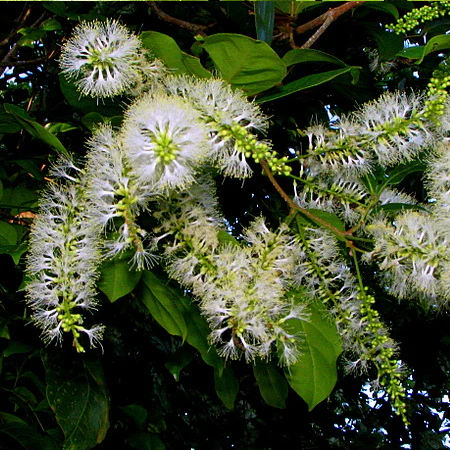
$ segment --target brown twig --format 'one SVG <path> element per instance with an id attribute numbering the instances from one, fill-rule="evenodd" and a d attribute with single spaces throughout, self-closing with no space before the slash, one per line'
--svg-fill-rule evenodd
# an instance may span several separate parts
<path id="1" fill-rule="evenodd" d="M 147 1 L 147 3 L 160 19 L 178 26 L 192 31 L 197 34 L 203 36 L 201 37 L 205 37 L 208 35 L 204 31 L 212 27 L 216 24 L 215 23 L 206 25 L 201 25 L 192 23 L 173 17 L 161 10 L 156 1 Z"/>
<path id="2" fill-rule="evenodd" d="M 347 246 L 353 249 L 357 249 L 349 238 L 352 238 L 351 233 L 347 231 L 342 231 L 338 229 L 326 221 L 307 210 L 308 209 L 303 208 L 293 201 L 289 196 L 282 188 L 276 180 L 268 164 L 265 160 L 261 160 L 260 163 L 264 171 L 268 177 L 272 184 L 280 195 L 286 202 L 290 209 L 290 215 L 295 213 L 295 211 L 299 211 L 303 215 L 310 219 L 321 226 L 328 229 L 336 235 L 342 237 L 346 242 Z"/>
<path id="3" fill-rule="evenodd" d="M 320 16 L 306 23 L 307 24 L 300 25 L 294 29 L 296 34 L 301 34 L 306 32 L 319 26 L 319 28 L 302 46 L 296 48 L 301 48 L 306 49 L 311 47 L 330 25 L 333 21 L 346 12 L 364 3 L 364 1 L 349 1 L 335 8 L 331 8 L 326 12 Z"/>

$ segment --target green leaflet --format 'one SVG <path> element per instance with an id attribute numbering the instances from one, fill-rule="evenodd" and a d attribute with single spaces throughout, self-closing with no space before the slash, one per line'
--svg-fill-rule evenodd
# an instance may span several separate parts
<path id="1" fill-rule="evenodd" d="M 309 308 L 309 318 L 307 322 L 295 319 L 289 321 L 290 331 L 300 336 L 301 340 L 299 344 L 301 354 L 297 363 L 284 368 L 284 373 L 289 384 L 307 404 L 309 411 L 331 394 L 337 380 L 336 362 L 341 350 L 340 340 L 335 324 L 329 321 L 321 303 L 314 303 Z"/>
<path id="2" fill-rule="evenodd" d="M 44 127 L 32 119 L 26 111 L 12 104 L 5 103 L 4 105 L 5 112 L 9 114 L 29 133 L 33 136 L 39 139 L 63 155 L 68 156 L 68 152 L 56 136 L 51 133 Z"/>
<path id="3" fill-rule="evenodd" d="M 208 37 L 201 41 L 202 46 L 208 53 L 222 77 L 232 85 L 241 89 L 248 95 L 254 95 L 270 88 L 281 82 L 287 73 L 286 66 L 275 52 L 267 43 L 253 39 L 243 35 L 229 33 L 220 33 Z"/>
<path id="4" fill-rule="evenodd" d="M 97 287 L 108 297 L 108 299 L 112 302 L 132 292 L 141 279 L 142 272 L 138 271 L 130 270 L 130 265 L 128 259 L 123 259 L 115 258 L 105 262 L 101 267 L 101 272 Z"/>
<path id="5" fill-rule="evenodd" d="M 269 93 L 262 96 L 257 99 L 257 103 L 263 103 L 287 96 L 299 91 L 311 88 L 320 85 L 346 73 L 352 73 L 355 78 L 358 69 L 360 68 L 348 66 L 341 69 L 339 69 L 320 73 L 306 76 L 285 85 L 276 88 Z"/>
<path id="6" fill-rule="evenodd" d="M 334 64 L 339 65 L 344 67 L 348 67 L 348 65 L 338 58 L 334 56 L 318 50 L 312 49 L 294 49 L 289 51 L 283 56 L 282 60 L 286 66 L 290 66 L 296 64 L 302 63 L 317 62 L 325 62 Z"/>
<path id="7" fill-rule="evenodd" d="M 61 357 L 61 353 L 56 356 L 52 356 L 48 353 L 43 355 L 43 361 L 46 372 L 47 392 L 47 399 L 65 436 L 63 450 L 88 450 L 94 447 L 103 440 L 109 427 L 108 413 L 109 409 L 109 400 L 105 385 L 103 372 L 100 364 L 96 361 L 91 361 L 84 359 L 74 359 L 73 353 L 66 361 Z"/>
<path id="8" fill-rule="evenodd" d="M 166 66 L 172 70 L 176 69 L 179 73 L 197 76 L 200 78 L 209 78 L 213 75 L 202 66 L 199 59 L 183 52 L 173 38 L 164 34 L 154 31 L 145 31 L 140 36 L 144 47 L 148 49 L 158 58 L 163 61 Z"/>
<path id="9" fill-rule="evenodd" d="M 416 64 L 420 64 L 428 54 L 433 52 L 450 48 L 450 35 L 439 35 L 430 39 L 425 46 L 418 46 L 406 48 L 398 52 L 396 56 L 413 60 L 417 59 Z"/>
<path id="10" fill-rule="evenodd" d="M 179 377 L 181 370 L 185 367 L 194 359 L 195 355 L 195 351 L 193 347 L 182 345 L 176 352 L 171 355 L 165 365 L 169 371 L 174 377 L 176 381 L 179 381 Z"/>
<path id="11" fill-rule="evenodd" d="M 285 403 L 288 395 L 288 385 L 285 378 L 281 374 L 279 368 L 274 363 L 257 361 L 253 366 L 254 374 L 262 397 L 269 406 L 282 409 L 286 407 Z"/>
<path id="12" fill-rule="evenodd" d="M 239 383 L 232 369 L 229 365 L 221 371 L 217 369 L 214 370 L 214 376 L 215 386 L 216 392 L 218 396 L 222 401 L 226 408 L 233 410 L 239 388 Z"/>
<path id="13" fill-rule="evenodd" d="M 209 365 L 221 371 L 223 367 L 223 360 L 218 355 L 214 348 L 208 344 L 208 337 L 210 330 L 204 318 L 202 317 L 198 308 L 181 290 L 169 285 L 169 282 L 161 279 L 152 272 L 148 271 L 144 271 L 142 277 L 140 299 L 158 323 L 171 334 L 179 336 L 199 351 L 203 360 Z"/>

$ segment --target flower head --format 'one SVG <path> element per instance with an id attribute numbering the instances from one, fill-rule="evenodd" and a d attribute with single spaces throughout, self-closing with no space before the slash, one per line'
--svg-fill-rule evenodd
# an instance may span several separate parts
<path id="1" fill-rule="evenodd" d="M 141 76 L 139 67 L 146 62 L 139 52 L 140 42 L 138 38 L 130 33 L 124 26 L 113 20 L 101 21 L 83 22 L 76 27 L 73 36 L 63 45 L 60 63 L 63 73 L 76 80 L 76 83 L 83 94 L 101 97 L 107 97 L 121 94 L 140 80 Z"/>
<path id="2" fill-rule="evenodd" d="M 207 132 L 204 124 L 198 120 L 198 112 L 181 98 L 171 97 L 161 93 L 150 93 L 139 100 L 131 107 L 128 113 L 122 133 L 124 148 L 132 169 L 141 184 L 157 193 L 166 193 L 170 190 L 184 188 L 194 181 L 194 176 L 200 165 L 205 159 L 210 149 Z"/>

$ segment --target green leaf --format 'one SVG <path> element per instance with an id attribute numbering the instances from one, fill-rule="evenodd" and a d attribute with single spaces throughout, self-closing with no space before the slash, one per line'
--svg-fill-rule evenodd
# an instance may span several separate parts
<path id="1" fill-rule="evenodd" d="M 392 171 L 390 171 L 386 174 L 386 178 L 385 185 L 396 185 L 402 182 L 406 176 L 412 173 L 419 172 L 424 172 L 426 168 L 426 164 L 420 161 L 416 161 L 405 164 L 397 165 Z"/>
<path id="2" fill-rule="evenodd" d="M 313 409 L 316 405 L 328 397 L 334 388 L 337 378 L 336 362 L 341 350 L 340 339 L 335 324 L 330 321 L 321 304 L 317 303 L 311 305 L 309 309 L 309 317 L 308 321 L 293 319 L 289 321 L 289 331 L 302 337 L 300 344 L 300 358 L 296 363 L 284 369 L 286 379 L 295 392 L 307 403 L 309 410 Z"/>
<path id="3" fill-rule="evenodd" d="M 68 152 L 56 136 L 52 134 L 44 127 L 32 119 L 26 111 L 12 104 L 5 103 L 4 106 L 5 111 L 13 117 L 28 133 L 47 144 L 61 154 L 68 156 Z"/>
<path id="4" fill-rule="evenodd" d="M 445 49 L 450 48 L 450 35 L 439 35 L 430 39 L 425 46 L 419 46 L 411 47 L 404 49 L 397 53 L 397 56 L 400 57 L 410 59 L 417 59 L 416 64 L 420 64 L 427 55 L 432 52 L 439 51 Z"/>
<path id="5" fill-rule="evenodd" d="M 374 214 L 379 211 L 381 210 L 387 212 L 395 212 L 407 210 L 415 210 L 427 212 L 429 211 L 424 207 L 420 205 L 401 203 L 388 203 L 383 205 L 382 205 L 377 208 L 373 210 L 372 214 Z"/>
<path id="6" fill-rule="evenodd" d="M 33 48 L 35 42 L 39 41 L 46 35 L 46 31 L 42 29 L 36 29 L 29 27 L 27 28 L 23 28 L 17 31 L 23 36 L 18 39 L 17 44 L 19 46 L 23 46 Z"/>
<path id="7" fill-rule="evenodd" d="M 339 65 L 345 67 L 349 66 L 341 60 L 332 55 L 326 53 L 318 50 L 312 49 L 295 49 L 289 51 L 283 56 L 282 60 L 286 66 L 290 66 L 296 64 L 302 63 L 317 62 L 325 62 L 334 64 Z"/>
<path id="8" fill-rule="evenodd" d="M 8 357 L 15 354 L 22 354 L 32 352 L 35 348 L 27 344 L 19 341 L 11 340 L 8 343 L 7 347 L 4 349 L 3 354 L 4 357 Z"/>
<path id="9" fill-rule="evenodd" d="M 283 12 L 292 16 L 296 16 L 303 10 L 316 3 L 313 1 L 291 1 L 281 0 L 279 1 L 275 1 L 276 8 Z"/>
<path id="10" fill-rule="evenodd" d="M 0 111 L 0 133 L 2 134 L 11 133 L 15 133 L 19 131 L 23 128 L 21 124 L 10 114 L 6 112 L 2 108 Z"/>
<path id="11" fill-rule="evenodd" d="M 90 112 L 84 116 L 81 120 L 83 124 L 87 128 L 91 131 L 94 131 L 100 124 L 108 123 L 115 127 L 119 128 L 122 123 L 123 117 L 121 116 L 106 117 L 96 112 Z"/>
<path id="12" fill-rule="evenodd" d="M 388 61 L 394 59 L 398 53 L 398 52 L 402 50 L 404 45 L 404 38 L 398 35 L 387 30 L 382 30 L 376 29 L 371 32 L 375 39 L 377 43 L 379 56 L 382 61 Z"/>
<path id="13" fill-rule="evenodd" d="M 390 3 L 383 1 L 371 1 L 367 2 L 364 2 L 364 7 L 385 12 L 393 16 L 395 20 L 399 20 L 399 13 L 397 8 L 391 3 Z"/>
<path id="14" fill-rule="evenodd" d="M 44 354 L 43 361 L 46 372 L 47 394 L 48 401 L 65 436 L 64 450 L 88 450 L 94 447 L 103 440 L 109 427 L 108 415 L 109 409 L 109 400 L 104 381 L 104 376 L 100 364 L 96 361 L 89 361 L 85 359 L 71 357 L 63 360 L 60 351 L 53 357 L 48 353 Z"/>
<path id="15" fill-rule="evenodd" d="M 216 393 L 223 403 L 225 407 L 231 410 L 234 406 L 239 388 L 239 383 L 233 372 L 232 368 L 228 365 L 221 371 L 214 369 L 214 377 Z"/>
<path id="16" fill-rule="evenodd" d="M 118 408 L 123 411 L 126 415 L 133 419 L 138 427 L 142 427 L 144 426 L 147 419 L 147 414 L 148 416 L 147 410 L 143 407 L 139 405 L 135 404 L 130 404 L 130 405 L 123 407 Z"/>
<path id="17" fill-rule="evenodd" d="M 149 271 L 143 271 L 142 276 L 142 289 L 140 298 L 155 320 L 167 331 L 171 334 L 182 337 L 183 341 L 187 338 L 188 330 L 184 315 L 185 311 L 183 305 L 179 299 L 179 295 L 170 287 L 162 281 L 153 273 Z"/>
<path id="18" fill-rule="evenodd" d="M 183 52 L 179 47 L 175 40 L 169 36 L 155 31 L 148 31 L 141 33 L 140 37 L 144 47 L 148 49 L 158 58 L 163 61 L 166 66 L 171 70 L 175 70 L 182 74 L 193 75 L 200 78 L 209 78 L 213 75 L 202 66 L 199 59 Z"/>
<path id="19" fill-rule="evenodd" d="M 265 42 L 270 45 L 272 40 L 274 27 L 275 7 L 275 1 L 258 1 L 254 3 L 255 25 L 256 29 L 257 39 Z"/>
<path id="20" fill-rule="evenodd" d="M 0 425 L 0 436 L 3 434 L 8 436 L 16 442 L 22 448 L 26 450 L 60 450 L 61 448 L 59 444 L 54 439 L 49 436 L 44 436 L 38 433 L 34 428 L 27 424 L 11 422 L 7 422 Z M 3 421 L 4 418 L 3 413 L 0 413 Z M 0 441 L 4 441 L 4 437 L 0 439 L 0 440 Z"/>
<path id="21" fill-rule="evenodd" d="M 208 37 L 203 40 L 202 46 L 208 53 L 222 77 L 232 85 L 245 91 L 247 95 L 254 95 L 270 88 L 281 82 L 287 73 L 285 65 L 276 53 L 267 43 L 250 38 L 246 36 L 237 34 L 220 33 Z"/>
<path id="22" fill-rule="evenodd" d="M 41 30 L 50 31 L 61 30 L 62 28 L 61 23 L 56 19 L 54 18 L 50 18 L 46 20 L 40 25 Z"/>
<path id="23" fill-rule="evenodd" d="M 257 361 L 253 366 L 254 374 L 262 397 L 266 403 L 270 406 L 281 409 L 285 408 L 285 404 L 288 394 L 288 385 L 284 376 L 282 376 L 277 366 L 270 362 Z"/>
<path id="24" fill-rule="evenodd" d="M 112 302 L 132 292 L 141 279 L 142 272 L 133 270 L 130 270 L 130 266 L 128 260 L 116 258 L 103 263 L 101 267 L 100 277 L 98 283 L 98 287 L 108 298 Z"/>
<path id="25" fill-rule="evenodd" d="M 133 448 L 140 450 L 165 450 L 165 445 L 157 435 L 146 431 L 139 431 L 129 436 L 128 441 L 129 445 Z"/>
<path id="26" fill-rule="evenodd" d="M 158 323 L 170 333 L 179 336 L 199 351 L 202 358 L 207 364 L 220 370 L 223 368 L 223 359 L 219 357 L 215 349 L 208 344 L 208 338 L 210 330 L 206 321 L 201 315 L 198 308 L 181 290 L 174 287 L 165 282 L 160 279 L 150 271 L 144 271 L 142 279 L 143 288 L 140 298 Z"/>
<path id="27" fill-rule="evenodd" d="M 306 76 L 285 85 L 276 88 L 271 91 L 271 93 L 263 95 L 257 99 L 257 103 L 262 103 L 284 97 L 300 91 L 314 87 L 328 82 L 337 77 L 355 70 L 357 68 L 348 66 L 345 68 L 339 69 L 320 73 Z"/>
<path id="28" fill-rule="evenodd" d="M 195 357 L 195 351 L 192 346 L 188 346 L 182 345 L 176 352 L 171 355 L 165 365 L 168 370 L 174 377 L 177 382 L 179 381 L 179 377 L 182 369 L 188 365 Z"/>
<path id="29" fill-rule="evenodd" d="M 14 226 L 5 222 L 0 222 L 0 245 L 11 245 L 15 246 L 17 242 L 17 232 Z"/>

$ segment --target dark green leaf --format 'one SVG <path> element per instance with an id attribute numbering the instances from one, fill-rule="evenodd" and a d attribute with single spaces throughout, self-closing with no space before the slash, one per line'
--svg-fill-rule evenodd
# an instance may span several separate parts
<path id="1" fill-rule="evenodd" d="M 147 410 L 143 407 L 139 405 L 135 404 L 134 404 L 129 405 L 124 407 L 120 407 L 120 411 L 121 410 L 128 416 L 133 419 L 138 427 L 142 427 L 144 426 L 147 419 L 147 414 L 148 416 Z"/>
<path id="2" fill-rule="evenodd" d="M 258 361 L 253 366 L 254 374 L 262 397 L 267 404 L 273 407 L 282 409 L 285 408 L 285 404 L 288 394 L 288 385 L 284 376 L 282 376 L 279 369 L 274 363 Z"/>
<path id="3" fill-rule="evenodd" d="M 0 245 L 12 245 L 14 246 L 17 242 L 17 232 L 13 225 L 0 221 Z"/>
<path id="4" fill-rule="evenodd" d="M 64 432 L 65 440 L 63 450 L 88 450 L 94 447 L 103 440 L 109 427 L 108 415 L 109 411 L 109 400 L 104 381 L 103 370 L 98 362 L 71 358 L 64 361 L 60 353 L 56 356 L 50 356 L 47 352 L 43 358 L 44 366 L 46 371 L 47 393 L 47 399 L 56 416 L 58 423 Z"/>
<path id="5" fill-rule="evenodd" d="M 312 49 L 295 49 L 289 51 L 283 56 L 282 60 L 286 66 L 290 66 L 295 64 L 313 62 L 325 62 L 347 67 L 347 65 L 341 60 L 332 55 L 326 53 L 318 50 Z"/>
<path id="6" fill-rule="evenodd" d="M 395 33 L 393 33 L 387 30 L 381 30 L 377 29 L 372 32 L 378 46 L 378 51 L 381 61 L 388 61 L 394 59 L 398 53 L 403 49 L 404 43 L 404 38 Z"/>
<path id="7" fill-rule="evenodd" d="M 395 212 L 407 210 L 418 210 L 426 212 L 428 210 L 424 207 L 419 205 L 412 204 L 398 203 L 389 203 L 382 205 L 375 209 L 373 212 L 374 213 L 380 210 L 387 212 Z"/>
<path id="8" fill-rule="evenodd" d="M 10 133 L 15 133 L 19 131 L 23 128 L 21 124 L 10 114 L 6 112 L 2 109 L 0 112 L 0 132 L 1 134 Z"/>
<path id="9" fill-rule="evenodd" d="M 386 185 L 396 185 L 402 182 L 406 176 L 412 173 L 419 172 L 423 172 L 426 168 L 426 164 L 420 161 L 416 161 L 405 164 L 402 164 L 397 166 L 391 171 L 387 173 Z"/>
<path id="10" fill-rule="evenodd" d="M 245 91 L 247 95 L 254 95 L 270 88 L 281 82 L 287 73 L 285 65 L 279 57 L 267 43 L 249 38 L 249 37 L 237 34 L 220 33 L 205 38 L 202 45 L 208 53 L 222 77 L 232 85 Z"/>
<path id="11" fill-rule="evenodd" d="M 142 279 L 144 287 L 141 296 L 141 300 L 153 316 L 169 333 L 180 336 L 200 352 L 202 359 L 209 365 L 217 369 L 221 370 L 223 366 L 223 360 L 218 355 L 214 347 L 209 346 L 208 339 L 210 330 L 204 318 L 202 317 L 198 308 L 181 290 L 169 285 L 168 282 L 164 282 L 157 277 L 152 272 L 144 271 Z M 161 299 L 155 296 L 161 294 Z"/>
<path id="12" fill-rule="evenodd" d="M 313 409 L 316 405 L 328 397 L 331 393 L 337 380 L 336 362 L 341 350 L 340 339 L 335 324 L 331 322 L 324 311 L 323 306 L 319 303 L 310 305 L 308 321 L 293 319 L 289 321 L 290 332 L 297 334 L 302 338 L 300 342 L 300 358 L 296 363 L 284 369 L 287 381 L 297 394 L 307 403 L 309 410 Z"/>
<path id="13" fill-rule="evenodd" d="M 298 15 L 301 11 L 317 3 L 314 1 L 291 1 L 281 0 L 279 1 L 275 1 L 276 8 L 289 15 L 294 16 Z"/>
<path id="14" fill-rule="evenodd" d="M 400 57 L 410 59 L 417 59 L 416 64 L 420 64 L 423 60 L 429 53 L 446 49 L 450 47 L 450 35 L 439 35 L 430 39 L 425 46 L 420 46 L 410 47 L 402 50 L 397 53 L 397 56 Z"/>
<path id="15" fill-rule="evenodd" d="M 345 68 L 306 76 L 280 87 L 275 88 L 268 94 L 262 96 L 257 99 L 258 104 L 284 97 L 292 94 L 296 92 L 314 87 L 325 83 L 339 76 L 350 72 L 356 68 L 350 67 L 349 66 Z"/>
<path id="16" fill-rule="evenodd" d="M 265 42 L 270 45 L 272 40 L 273 32 L 274 28 L 275 6 L 275 1 L 258 1 L 254 3 L 255 23 L 256 29 L 257 39 Z"/>
<path id="17" fill-rule="evenodd" d="M 184 342 L 188 334 L 188 330 L 184 316 L 185 311 L 182 303 L 180 302 L 178 293 L 171 287 L 159 279 L 156 275 L 149 271 L 144 271 L 142 275 L 142 289 L 140 298 L 155 320 L 167 331 L 171 334 L 182 337 Z"/>
<path id="18" fill-rule="evenodd" d="M 234 406 L 239 388 L 239 383 L 233 372 L 232 368 L 228 365 L 221 371 L 214 369 L 214 376 L 216 393 L 223 403 L 225 407 L 231 410 Z"/>
<path id="19" fill-rule="evenodd" d="M 130 436 L 128 440 L 129 445 L 133 448 L 140 450 L 165 450 L 165 445 L 158 436 L 152 433 L 145 431 L 138 431 Z"/>
<path id="20" fill-rule="evenodd" d="M 146 31 L 140 35 L 144 47 L 150 50 L 158 58 L 163 61 L 166 66 L 171 70 L 175 70 L 182 74 L 193 75 L 200 78 L 211 78 L 211 73 L 202 66 L 199 59 L 195 57 L 182 52 L 175 40 L 169 36 L 155 31 Z"/>
<path id="21" fill-rule="evenodd" d="M 5 111 L 9 114 L 28 132 L 33 136 L 41 140 L 45 143 L 53 148 L 63 155 L 68 155 L 67 151 L 57 137 L 52 134 L 44 127 L 32 119 L 27 112 L 20 108 L 16 106 L 11 104 L 5 103 L 4 105 Z"/>
<path id="22" fill-rule="evenodd" d="M 101 268 L 100 277 L 98 283 L 98 287 L 108 298 L 112 302 L 132 292 L 140 280 L 142 272 L 133 270 L 130 270 L 130 266 L 129 261 L 124 259 L 114 258 L 103 263 Z"/>
<path id="23" fill-rule="evenodd" d="M 397 8 L 391 3 L 384 1 L 371 1 L 367 2 L 364 2 L 364 6 L 368 8 L 385 12 L 393 16 L 395 20 L 399 20 L 399 13 Z"/>
<path id="24" fill-rule="evenodd" d="M 170 357 L 166 363 L 165 366 L 174 377 L 176 381 L 179 381 L 179 377 L 181 370 L 185 367 L 194 359 L 195 355 L 195 350 L 190 346 L 183 345 L 173 354 Z"/>
<path id="25" fill-rule="evenodd" d="M 3 353 L 4 358 L 5 357 L 9 357 L 11 355 L 18 354 L 22 354 L 31 352 L 35 349 L 33 347 L 25 343 L 19 341 L 13 340 L 9 340 L 8 344 Z"/>
<path id="26" fill-rule="evenodd" d="M 59 444 L 54 439 L 49 436 L 44 436 L 38 433 L 34 428 L 27 424 L 10 422 L 0 424 L 0 436 L 3 434 L 8 436 L 12 439 L 25 450 L 60 450 L 61 448 Z M 0 437 L 0 442 L 4 439 Z M 1 415 L 3 420 L 3 412 Z"/>
<path id="27" fill-rule="evenodd" d="M 40 26 L 41 29 L 47 31 L 61 30 L 62 28 L 61 24 L 57 19 L 53 18 L 48 18 L 50 19 L 45 20 Z"/>

